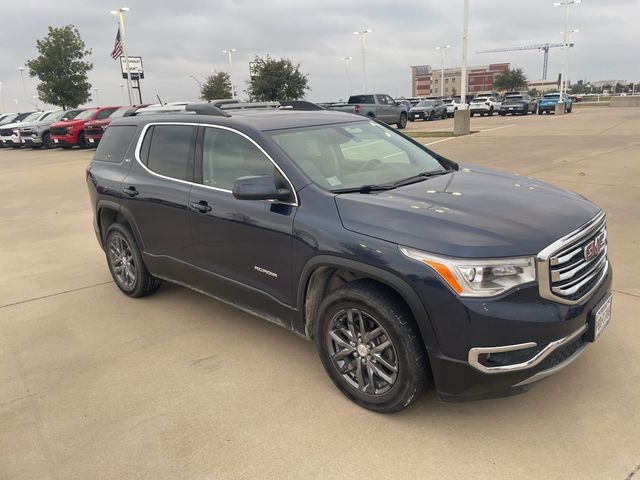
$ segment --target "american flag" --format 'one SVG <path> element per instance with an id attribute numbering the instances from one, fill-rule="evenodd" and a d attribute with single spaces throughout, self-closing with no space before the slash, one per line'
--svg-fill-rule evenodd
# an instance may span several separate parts
<path id="1" fill-rule="evenodd" d="M 120 31 L 120 27 L 118 29 L 113 50 L 111 54 L 112 58 L 115 60 L 119 58 L 123 55 L 123 48 Z"/>

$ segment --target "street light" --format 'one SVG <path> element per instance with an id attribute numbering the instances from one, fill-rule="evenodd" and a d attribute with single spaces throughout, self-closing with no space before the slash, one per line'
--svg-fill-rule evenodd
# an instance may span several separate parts
<path id="1" fill-rule="evenodd" d="M 26 99 L 26 89 L 24 77 L 24 71 L 27 69 L 23 66 L 19 66 L 18 69 L 19 73 L 20 72 L 22 83 L 23 88 L 23 92 Z"/>
<path id="2" fill-rule="evenodd" d="M 99 96 L 99 88 L 96 87 L 96 88 L 91 89 L 95 92 L 96 96 L 96 103 L 99 107 L 100 103 Z"/>
<path id="3" fill-rule="evenodd" d="M 228 56 L 229 68 L 229 78 L 231 85 L 232 94 L 232 98 L 235 99 L 236 98 L 234 84 L 233 86 L 232 73 L 232 53 L 237 52 L 237 49 L 233 48 L 231 49 L 227 49 L 222 51 L 223 54 L 227 54 Z"/>
<path id="4" fill-rule="evenodd" d="M 110 14 L 117 15 L 118 19 L 120 35 L 122 46 L 123 54 L 125 58 L 126 75 L 127 85 L 129 100 L 129 105 L 133 105 L 133 93 L 131 81 L 129 58 L 126 47 L 125 37 L 124 16 L 123 14 L 130 11 L 130 8 L 126 7 L 121 7 L 116 10 L 110 11 Z"/>
<path id="5" fill-rule="evenodd" d="M 450 44 L 445 46 L 439 46 L 435 47 L 436 50 L 440 50 L 441 52 L 442 57 L 441 68 L 441 97 L 444 97 L 444 74 L 445 54 L 445 50 L 451 48 Z"/>
<path id="6" fill-rule="evenodd" d="M 566 93 L 568 89 L 568 53 L 565 59 L 565 71 L 564 76 L 565 74 L 564 83 L 564 92 Z M 579 29 L 571 29 L 573 30 L 568 30 L 566 33 L 567 43 L 567 51 L 568 51 L 571 45 L 570 40 L 571 34 L 579 32 Z M 561 32 L 559 33 L 564 34 L 565 32 Z"/>
<path id="7" fill-rule="evenodd" d="M 362 60 L 363 87 L 363 92 L 361 93 L 366 93 L 366 70 L 365 47 L 365 35 L 369 33 L 373 33 L 371 29 L 364 29 L 360 31 L 354 31 L 353 34 L 361 36 Z"/>
<path id="8" fill-rule="evenodd" d="M 345 66 L 346 86 L 346 94 L 345 101 L 347 101 L 349 96 L 350 89 L 349 82 L 349 64 L 353 59 L 353 57 L 349 56 L 345 57 L 342 57 L 341 60 L 345 62 Z"/>
<path id="9" fill-rule="evenodd" d="M 563 103 L 563 96 L 566 92 L 566 84 L 568 53 L 569 48 L 568 45 L 568 37 L 569 9 L 571 5 L 581 3 L 583 0 L 568 0 L 566 1 L 553 3 L 553 7 L 561 6 L 565 6 L 565 21 L 563 35 L 563 59 L 560 82 L 560 95 L 558 103 Z"/>

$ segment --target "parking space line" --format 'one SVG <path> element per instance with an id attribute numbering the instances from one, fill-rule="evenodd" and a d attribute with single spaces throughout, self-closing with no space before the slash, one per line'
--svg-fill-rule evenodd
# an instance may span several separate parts
<path id="1" fill-rule="evenodd" d="M 451 136 L 453 137 L 449 137 L 432 142 L 424 144 L 425 145 L 431 145 L 446 141 L 457 138 L 459 137 L 457 137 Z"/>
<path id="2" fill-rule="evenodd" d="M 478 133 L 483 133 L 491 131 L 493 131 L 505 128 L 516 126 L 516 124 L 508 124 L 510 125 L 505 125 L 488 129 L 478 131 L 480 132 Z"/>

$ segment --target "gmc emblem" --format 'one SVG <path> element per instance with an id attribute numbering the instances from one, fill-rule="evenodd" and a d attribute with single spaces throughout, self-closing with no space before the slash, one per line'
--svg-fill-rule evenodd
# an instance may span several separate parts
<path id="1" fill-rule="evenodd" d="M 583 250 L 583 253 L 585 261 L 588 262 L 597 256 L 605 245 L 606 233 L 602 232 L 593 240 L 586 245 Z"/>

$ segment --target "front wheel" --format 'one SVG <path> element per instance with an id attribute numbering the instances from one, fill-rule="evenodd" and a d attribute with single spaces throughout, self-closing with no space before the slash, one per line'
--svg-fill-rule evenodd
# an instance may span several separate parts
<path id="1" fill-rule="evenodd" d="M 407 123 L 407 116 L 405 113 L 401 113 L 400 118 L 397 124 L 396 125 L 398 129 L 403 129 L 406 127 Z"/>
<path id="2" fill-rule="evenodd" d="M 321 360 L 325 369 L 333 382 L 344 395 L 364 408 L 383 413 L 392 413 L 403 409 L 416 399 L 431 378 L 424 348 L 413 319 L 407 307 L 391 291 L 373 281 L 359 280 L 348 284 L 330 294 L 321 304 L 315 328 L 315 338 Z"/>
<path id="3" fill-rule="evenodd" d="M 54 144 L 50 137 L 50 134 L 45 132 L 43 135 L 42 140 L 42 146 L 46 149 L 50 149 L 54 147 Z"/>
<path id="4" fill-rule="evenodd" d="M 160 285 L 160 281 L 151 275 L 144 264 L 141 254 L 134 237 L 128 228 L 119 223 L 112 223 L 107 230 L 105 242 L 105 251 L 110 272 L 118 288 L 127 295 L 133 297 L 143 297 L 156 291 Z"/>

